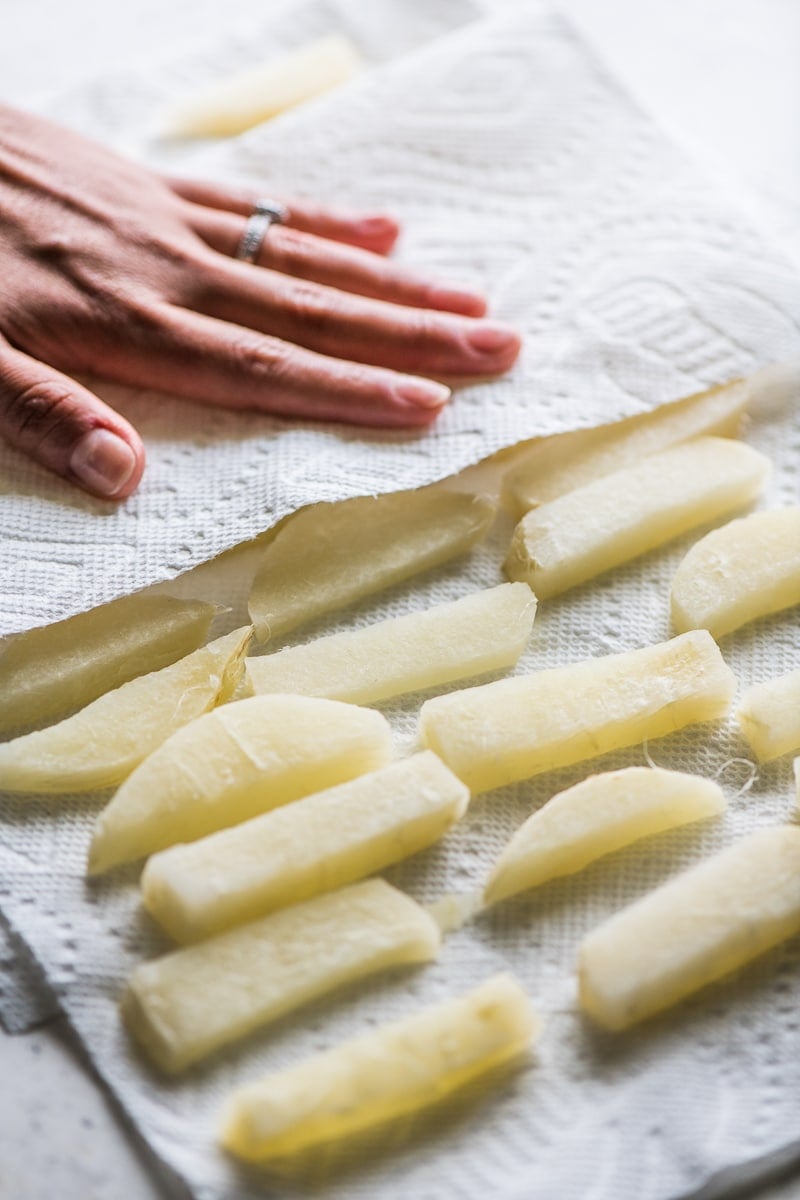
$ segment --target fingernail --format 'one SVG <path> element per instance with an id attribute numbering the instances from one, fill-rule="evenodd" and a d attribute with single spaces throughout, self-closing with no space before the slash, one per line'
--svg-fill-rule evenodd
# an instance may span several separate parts
<path id="1" fill-rule="evenodd" d="M 452 394 L 451 389 L 441 384 L 426 380 L 418 379 L 411 379 L 399 385 L 396 393 L 399 399 L 418 407 L 431 409 L 440 408 L 447 403 Z"/>
<path id="2" fill-rule="evenodd" d="M 486 300 L 480 293 L 445 285 L 435 285 L 429 290 L 428 299 L 432 307 L 455 312 L 471 316 L 481 316 L 486 310 Z"/>
<path id="3" fill-rule="evenodd" d="M 496 353 L 508 349 L 519 344 L 519 336 L 513 328 L 497 323 L 482 322 L 474 327 L 468 335 L 469 344 L 480 353 Z"/>
<path id="4" fill-rule="evenodd" d="M 84 436 L 76 445 L 70 459 L 70 468 L 73 474 L 92 491 L 108 497 L 116 495 L 130 479 L 136 467 L 136 458 L 132 449 L 123 439 L 106 429 L 95 428 Z"/>

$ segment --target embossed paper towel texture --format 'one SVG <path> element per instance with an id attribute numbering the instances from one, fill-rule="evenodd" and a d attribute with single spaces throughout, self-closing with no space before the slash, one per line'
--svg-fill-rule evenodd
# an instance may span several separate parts
<path id="1" fill-rule="evenodd" d="M 153 132 L 169 107 L 192 91 L 263 59 L 267 53 L 300 45 L 331 32 L 347 32 L 368 64 L 386 62 L 478 16 L 472 0 L 372 0 L 367 8 L 360 0 L 286 0 L 270 7 L 269 19 L 259 28 L 250 20 L 237 30 L 235 21 L 214 44 L 168 60 L 111 77 L 104 76 L 56 98 L 44 98 L 38 106 L 45 114 L 134 155 L 173 170 L 186 169 L 198 150 L 195 143 L 158 142 Z M 105 523 L 113 510 L 65 493 L 61 485 L 9 455 L 9 474 L 4 477 L 0 447 L 0 527 L 12 540 L 4 542 L 0 580 L 0 633 L 66 615 L 99 599 L 107 571 L 111 569 L 112 586 L 101 594 L 111 596 L 127 577 L 136 588 L 142 579 L 164 576 L 163 563 L 132 567 L 131 551 L 142 547 L 136 531 L 139 517 L 120 536 L 118 520 L 110 555 L 103 544 L 109 531 Z M 21 1032 L 55 1013 L 55 1005 L 0 924 L 0 1020 L 9 1032 Z M 147 543 L 162 553 L 161 500 L 153 500 L 148 478 L 146 507 Z M 174 412 L 164 429 L 167 475 L 174 453 L 179 464 L 198 451 L 198 444 L 177 446 L 187 427 L 170 437 Z M 214 525 L 213 509 L 205 503 L 197 517 L 205 525 Z M 207 553 L 207 530 L 200 529 L 196 546 L 200 559 Z M 220 430 L 225 436 L 236 423 L 222 423 Z M 41 590 L 35 600 L 26 590 L 29 586 Z M 167 497 L 175 494 L 166 480 Z M 160 431 L 149 423 L 158 441 Z"/>
<path id="2" fill-rule="evenodd" d="M 734 799 L 725 818 L 661 835 L 515 904 L 506 905 L 447 939 L 439 963 L 367 985 L 311 1008 L 177 1082 L 164 1084 L 134 1054 L 118 1022 L 117 1001 L 123 979 L 138 961 L 164 947 L 138 909 L 134 869 L 88 886 L 82 874 L 94 809 L 85 799 L 4 801 L 0 859 L 4 912 L 33 950 L 97 1065 L 157 1153 L 183 1177 L 202 1200 L 263 1195 L 265 1188 L 244 1178 L 214 1148 L 215 1124 L 224 1095 L 236 1084 L 414 1007 L 474 984 L 494 970 L 510 968 L 522 981 L 546 1017 L 546 1033 L 532 1065 L 445 1129 L 362 1164 L 317 1193 L 329 1200 L 473 1199 L 490 1193 L 503 1200 L 674 1200 L 723 1167 L 767 1152 L 796 1136 L 796 1100 L 800 1086 L 800 953 L 797 940 L 761 960 L 736 980 L 698 997 L 675 1014 L 622 1038 L 603 1037 L 584 1024 L 575 1010 L 574 962 L 578 943 L 585 930 L 679 870 L 754 828 L 791 819 L 793 804 L 789 761 L 765 766 L 752 792 Z M 520 672 L 644 644 L 669 636 L 667 592 L 675 567 L 692 539 L 680 542 L 541 608 Z M 588 773 L 586 765 L 477 798 L 466 818 L 439 846 L 388 872 L 388 877 L 422 901 L 480 886 L 504 842 L 529 812 L 558 790 Z M 469 559 L 307 631 L 347 628 L 498 582 L 508 529 Z M 581 91 L 588 71 L 600 105 L 606 92 L 619 125 L 626 106 L 560 25 L 526 21 L 487 31 L 464 47 L 486 70 L 545 40 Z M 726 638 L 722 649 L 743 686 L 800 665 L 797 611 L 789 611 Z M 796 388 L 761 406 L 748 436 L 776 463 L 764 507 L 797 500 L 800 447 Z M 650 752 L 663 765 L 711 774 L 745 748 L 732 721 L 721 728 L 701 728 L 654 743 Z M 671 343 L 659 309 L 627 311 L 658 363 L 700 353 Z M 419 696 L 386 708 L 403 751 L 412 746 Z M 599 759 L 594 770 L 643 761 L 640 748 Z M 793 301 L 787 297 L 773 308 L 785 335 L 791 330 Z M 438 76 L 456 69 L 460 49 L 443 53 Z M 303 1194 L 305 1189 L 281 1181 L 274 1192 L 284 1198 Z M 231 622 L 243 618 L 243 591 L 232 597 Z M 722 775 L 729 795 L 740 781 L 734 771 Z M 761 279 L 754 262 L 744 295 Z M 732 283 L 718 289 L 720 297 L 737 294 Z"/>
<path id="3" fill-rule="evenodd" d="M 0 632 L 23 628 L 179 572 L 269 525 L 286 511 L 310 501 L 406 486 L 437 478 L 522 437 L 608 420 L 645 409 L 789 353 L 797 346 L 800 284 L 792 271 L 739 219 L 619 90 L 560 21 L 533 7 L 506 21 L 475 24 L 411 58 L 367 74 L 346 88 L 195 160 L 193 170 L 343 202 L 392 207 L 408 224 L 401 257 L 443 276 L 462 277 L 488 288 L 496 314 L 518 323 L 526 334 L 525 354 L 504 380 L 463 389 L 429 434 L 413 437 L 304 426 L 123 393 L 118 402 L 145 433 L 150 469 L 141 492 L 116 511 L 76 495 L 8 450 L 0 452 L 0 534 L 4 547 Z"/>
<path id="4" fill-rule="evenodd" d="M 0 1023 L 8 1034 L 21 1034 L 56 1016 L 59 1011 L 58 1003 L 51 991 L 46 985 L 41 971 L 31 957 L 26 947 L 21 948 L 19 942 L 5 926 L 0 912 Z"/>
<path id="5" fill-rule="evenodd" d="M 726 816 L 652 838 L 516 903 L 505 904 L 446 940 L 438 963 L 366 984 L 306 1010 L 175 1082 L 164 1083 L 138 1059 L 121 1028 L 116 1005 L 123 981 L 138 961 L 165 948 L 138 908 L 135 869 L 87 885 L 82 875 L 95 805 L 77 797 L 47 801 L 7 798 L 4 804 L 0 857 L 4 912 L 34 951 L 94 1061 L 157 1153 L 183 1177 L 202 1200 L 241 1200 L 266 1194 L 299 1200 L 309 1189 L 282 1181 L 271 1190 L 240 1175 L 215 1148 L 216 1121 L 225 1096 L 233 1086 L 371 1026 L 475 984 L 496 970 L 511 969 L 546 1017 L 545 1033 L 532 1064 L 444 1128 L 395 1145 L 314 1192 L 321 1200 L 481 1200 L 675 1200 L 725 1166 L 759 1156 L 796 1137 L 796 1108 L 800 1085 L 800 945 L 797 939 L 752 965 L 740 977 L 698 996 L 675 1013 L 625 1036 L 600 1035 L 576 1012 L 574 970 L 578 942 L 587 929 L 678 871 L 756 828 L 793 819 L 790 759 L 766 765 L 752 791 L 733 799 Z M 692 536 L 541 607 L 520 672 L 646 644 L 669 636 L 668 590 L 675 569 Z M 386 872 L 390 880 L 423 902 L 480 887 L 504 843 L 531 810 L 590 771 L 644 763 L 641 748 L 633 749 L 476 798 L 463 822 L 436 847 Z M 498 583 L 509 527 L 469 559 L 305 631 L 304 635 L 347 628 Z M 797 610 L 769 618 L 723 640 L 723 652 L 742 685 L 800 666 Z M 791 403 L 758 413 L 748 439 L 776 463 L 763 508 L 788 503 L 796 495 L 800 457 L 796 384 Z M 709 775 L 746 749 L 732 721 L 653 742 L 649 752 L 662 765 Z M 401 753 L 413 746 L 420 695 L 386 707 Z M 733 767 L 721 776 L 731 798 L 743 777 Z M 243 617 L 242 596 L 231 595 L 233 622 Z"/>

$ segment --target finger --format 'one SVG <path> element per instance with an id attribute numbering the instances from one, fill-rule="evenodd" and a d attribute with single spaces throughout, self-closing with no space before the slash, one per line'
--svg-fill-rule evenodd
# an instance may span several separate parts
<path id="1" fill-rule="evenodd" d="M 520 339 L 516 331 L 504 324 L 369 299 L 319 284 L 296 280 L 271 270 L 254 270 L 251 265 L 215 257 L 198 277 L 197 289 L 192 297 L 192 306 L 214 317 L 259 330 L 325 355 L 426 375 L 470 378 L 501 373 L 509 368 L 519 353 Z"/>
<path id="2" fill-rule="evenodd" d="M 271 414 L 378 427 L 412 427 L 430 424 L 450 395 L 449 389 L 431 381 L 322 356 L 259 333 L 165 304 L 160 310 L 158 334 L 150 336 L 146 347 L 137 348 L 128 343 L 107 350 L 107 362 L 97 362 L 98 369 L 125 383 L 160 389 L 193 400 L 235 409 L 252 409 Z"/>
<path id="3" fill-rule="evenodd" d="M 136 489 L 144 468 L 144 449 L 136 431 L 97 397 L 71 379 L 3 343 L 0 347 L 0 436 L 36 462 L 78 485 L 91 494 L 106 499 L 124 499 Z"/>
<path id="4" fill-rule="evenodd" d="M 288 209 L 288 225 L 299 230 L 385 254 L 392 248 L 399 234 L 399 225 L 392 217 L 383 213 L 356 212 L 320 206 L 302 200 L 287 200 L 282 197 L 277 197 Z M 264 194 L 253 189 L 228 187 L 210 182 L 169 177 L 166 181 L 176 194 L 198 205 L 248 216 L 252 213 L 257 202 Z"/>
<path id="5" fill-rule="evenodd" d="M 274 269 L 288 275 L 333 287 L 356 294 L 415 307 L 449 311 L 469 316 L 482 316 L 486 310 L 486 300 L 476 292 L 432 281 L 393 263 L 381 255 L 279 225 L 273 225 L 264 239 L 257 260 L 257 265 Z M 237 214 L 191 205 L 189 221 L 194 231 L 212 248 L 229 257 L 235 256 L 247 222 Z"/>

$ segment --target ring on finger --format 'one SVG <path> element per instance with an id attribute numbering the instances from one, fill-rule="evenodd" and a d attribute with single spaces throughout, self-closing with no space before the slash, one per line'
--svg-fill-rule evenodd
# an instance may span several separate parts
<path id="1" fill-rule="evenodd" d="M 248 218 L 235 253 L 235 258 L 241 261 L 252 263 L 256 261 L 268 231 L 272 224 L 283 224 L 288 220 L 289 212 L 286 206 L 277 201 L 265 197 L 257 200 L 251 215 Z"/>

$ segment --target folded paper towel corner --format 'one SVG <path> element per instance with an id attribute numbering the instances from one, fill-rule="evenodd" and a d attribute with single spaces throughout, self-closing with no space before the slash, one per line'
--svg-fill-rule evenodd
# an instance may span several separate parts
<path id="1" fill-rule="evenodd" d="M 374 434 L 193 407 L 185 402 L 113 388 L 111 398 L 140 427 L 147 445 L 149 468 L 139 493 L 116 510 L 77 493 L 0 446 L 0 537 L 5 551 L 0 635 L 28 628 L 173 576 L 258 533 L 305 503 L 431 482 L 520 439 L 619 419 L 797 353 L 800 279 L 714 191 L 605 73 L 563 19 L 534 4 L 508 16 L 477 21 L 376 71 L 366 72 L 347 87 L 232 141 L 220 143 L 191 160 L 191 171 L 344 202 L 394 209 L 407 226 L 401 256 L 439 274 L 466 278 L 490 292 L 494 312 L 524 330 L 525 352 L 508 378 L 463 388 L 432 430 L 423 434 Z M 131 144 L 118 84 L 91 90 L 98 123 L 108 137 L 108 110 L 118 114 L 118 142 Z M 69 102 L 58 114 L 69 122 Z"/>

